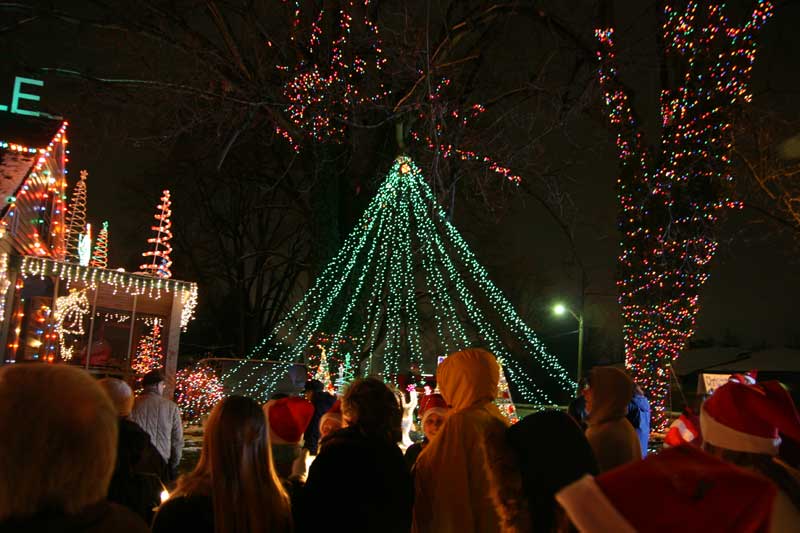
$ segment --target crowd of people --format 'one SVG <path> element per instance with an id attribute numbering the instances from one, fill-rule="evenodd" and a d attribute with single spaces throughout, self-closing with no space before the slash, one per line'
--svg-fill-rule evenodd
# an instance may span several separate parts
<path id="1" fill-rule="evenodd" d="M 436 378 L 439 392 L 420 397 L 418 419 L 425 438 L 402 451 L 404 414 L 412 403 L 398 398 L 397 391 L 377 378 L 357 378 L 338 399 L 311 380 L 304 396 L 275 395 L 265 406 L 243 396 L 229 396 L 216 404 L 205 423 L 202 450 L 195 469 L 175 478 L 183 441 L 178 407 L 163 396 L 163 377 L 156 372 L 143 379 L 144 392 L 136 400 L 128 383 L 112 378 L 97 380 L 77 367 L 30 363 L 0 367 L 0 531 L 93 532 L 213 532 L 217 533 L 343 531 L 432 533 L 702 531 L 800 531 L 800 476 L 783 444 L 800 442 L 800 417 L 788 392 L 778 382 L 746 383 L 734 379 L 719 388 L 700 408 L 698 437 L 649 454 L 650 410 L 643 393 L 622 369 L 596 367 L 581 385 L 580 396 L 567 411 L 541 410 L 512 425 L 495 404 L 500 376 L 496 357 L 481 349 L 467 349 L 448 356 L 439 366 Z"/>

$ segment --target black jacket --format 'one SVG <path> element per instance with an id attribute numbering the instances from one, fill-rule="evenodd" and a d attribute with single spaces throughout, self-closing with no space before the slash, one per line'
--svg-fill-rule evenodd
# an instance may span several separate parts
<path id="1" fill-rule="evenodd" d="M 426 436 L 423 441 L 415 443 L 408 447 L 405 452 L 405 459 L 408 469 L 412 470 L 420 454 L 427 445 L 429 441 Z"/>
<path id="2" fill-rule="evenodd" d="M 108 492 L 108 500 L 123 505 L 141 516 L 147 523 L 151 521 L 154 509 L 160 502 L 160 494 L 162 490 L 162 480 L 166 480 L 167 471 L 165 462 L 157 450 L 152 444 L 149 435 L 135 423 L 126 419 L 120 419 L 117 461 Z"/>
<path id="3" fill-rule="evenodd" d="M 317 455 L 320 437 L 320 420 L 325 413 L 332 408 L 337 398 L 328 392 L 315 392 L 311 400 L 315 410 L 304 434 L 304 448 L 308 450 L 311 455 Z"/>
<path id="4" fill-rule="evenodd" d="M 299 502 L 301 508 L 298 513 L 297 532 L 319 532 L 321 520 L 347 520 L 346 531 L 353 532 L 407 533 L 410 529 L 413 492 L 411 478 L 402 453 L 396 444 L 362 434 L 357 427 L 347 427 L 330 435 L 324 440 L 319 454 L 311 466 L 306 485 Z"/>
<path id="5" fill-rule="evenodd" d="M 159 508 L 153 522 L 152 533 L 172 533 L 184 531 L 195 533 L 214 533 L 214 515 L 211 496 L 194 495 L 192 496 L 180 496 L 169 499 Z"/>
<path id="6" fill-rule="evenodd" d="M 106 502 L 102 502 L 85 509 L 76 515 L 66 515 L 62 513 L 40 513 L 36 515 L 18 519 L 11 519 L 0 522 L 0 533 L 88 533 L 148 533 L 149 529 L 143 520 L 131 511 L 117 504 Z"/>

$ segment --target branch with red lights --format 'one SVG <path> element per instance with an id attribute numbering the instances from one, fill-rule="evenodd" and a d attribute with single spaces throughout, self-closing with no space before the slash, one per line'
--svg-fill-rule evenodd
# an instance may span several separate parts
<path id="1" fill-rule="evenodd" d="M 598 41 L 599 79 L 611 127 L 614 131 L 621 167 L 618 180 L 619 222 L 622 249 L 619 258 L 619 299 L 623 312 L 626 364 L 636 381 L 647 391 L 654 408 L 654 428 L 664 428 L 670 390 L 669 369 L 694 332 L 699 305 L 699 292 L 709 275 L 710 265 L 717 247 L 716 224 L 721 212 L 741 205 L 728 197 L 733 179 L 730 173 L 731 121 L 736 105 L 751 101 L 748 86 L 756 49 L 756 34 L 774 10 L 769 0 L 759 0 L 743 26 L 731 25 L 721 4 L 690 1 L 664 7 L 663 27 L 665 60 L 680 67 L 675 87 L 662 87 L 660 103 L 662 126 L 660 143 L 652 148 L 647 145 L 625 86 L 620 82 L 615 65 L 614 29 L 596 30 Z"/>
<path id="2" fill-rule="evenodd" d="M 385 64 L 378 27 L 370 18 L 371 0 L 350 0 L 325 7 L 326 2 L 309 4 L 310 10 L 304 11 L 299 1 L 295 0 L 292 7 L 292 42 L 302 50 L 302 60 L 292 67 L 280 64 L 277 69 L 290 75 L 283 88 L 283 95 L 288 101 L 288 118 L 314 141 L 341 140 L 353 107 L 370 102 L 375 102 L 388 95 L 389 91 L 380 80 L 371 90 L 364 81 L 371 75 L 376 75 Z M 300 147 L 288 131 L 279 127 L 275 130 L 297 151 Z M 367 36 L 368 46 L 358 48 L 353 42 L 353 33 L 361 33 Z M 326 18 L 332 18 L 332 29 L 327 37 L 328 47 L 322 47 Z M 364 12 L 357 16 L 359 10 Z M 304 19 L 308 22 L 305 28 Z"/>

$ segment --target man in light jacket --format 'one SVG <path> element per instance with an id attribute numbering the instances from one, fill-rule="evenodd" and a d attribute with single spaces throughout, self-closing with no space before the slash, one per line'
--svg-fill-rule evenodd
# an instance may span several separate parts
<path id="1" fill-rule="evenodd" d="M 158 371 L 151 371 L 143 377 L 144 392 L 136 400 L 130 418 L 149 434 L 153 444 L 168 465 L 170 474 L 173 480 L 177 477 L 177 468 L 181 458 L 184 440 L 180 412 L 178 406 L 173 402 L 163 397 L 165 385 L 163 375 Z"/>

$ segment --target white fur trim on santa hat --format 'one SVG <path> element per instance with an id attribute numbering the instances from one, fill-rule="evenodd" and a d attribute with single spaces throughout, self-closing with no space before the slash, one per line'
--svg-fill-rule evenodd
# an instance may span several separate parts
<path id="1" fill-rule="evenodd" d="M 583 533 L 603 533 L 607 532 L 624 533 L 636 533 L 635 529 L 617 510 L 604 494 L 591 475 L 585 475 L 583 478 L 567 486 L 556 494 L 556 499 L 565 510 L 577 530 Z"/>
<path id="2" fill-rule="evenodd" d="M 777 455 L 781 442 L 780 437 L 773 438 L 761 437 L 738 431 L 715 420 L 706 410 L 704 405 L 700 416 L 701 433 L 704 441 L 717 447 L 735 451 L 769 455 Z"/>
<path id="3" fill-rule="evenodd" d="M 447 415 L 449 409 L 441 407 L 434 407 L 427 409 L 424 413 L 422 417 L 422 423 L 431 414 L 438 414 L 443 417 Z"/>

